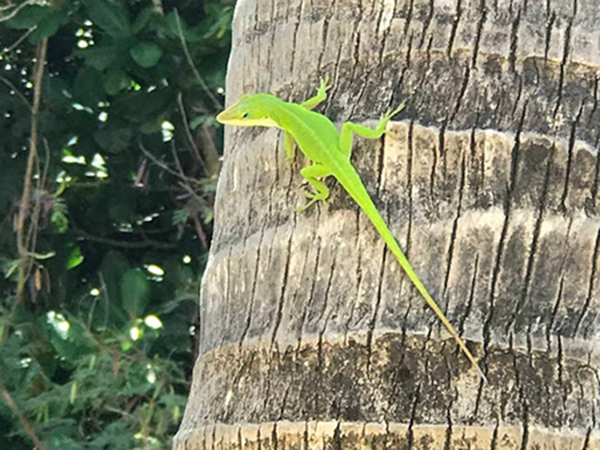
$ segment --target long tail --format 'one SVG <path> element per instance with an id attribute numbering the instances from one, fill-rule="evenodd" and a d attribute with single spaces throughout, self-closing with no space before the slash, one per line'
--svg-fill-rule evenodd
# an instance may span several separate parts
<path id="1" fill-rule="evenodd" d="M 359 176 L 356 172 L 351 164 L 344 166 L 343 170 L 338 171 L 343 175 L 334 174 L 335 177 L 366 214 L 373 224 L 389 248 L 396 257 L 400 265 L 416 288 L 421 294 L 429 306 L 434 312 L 449 332 L 475 368 L 476 368 L 483 380 L 487 382 L 486 378 L 479 366 L 477 361 L 466 345 L 461 337 L 432 297 L 417 275 L 409 261 L 378 211 Z"/>

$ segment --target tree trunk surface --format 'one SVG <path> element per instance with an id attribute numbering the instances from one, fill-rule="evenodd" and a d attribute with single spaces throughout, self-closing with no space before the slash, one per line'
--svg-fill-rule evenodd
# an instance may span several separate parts
<path id="1" fill-rule="evenodd" d="M 413 287 L 368 220 L 339 185 L 330 180 L 331 200 L 300 214 L 294 210 L 304 202 L 299 171 L 306 161 L 287 162 L 278 130 L 227 127 L 225 159 L 215 207 L 215 233 L 201 294 L 201 347 L 185 417 L 175 440 L 174 449 L 401 449 L 600 450 L 600 200 L 598 196 L 600 123 L 600 6 L 596 0 L 310 0 L 239 0 L 236 8 L 233 45 L 227 89 L 230 102 L 244 93 L 268 91 L 296 102 L 313 95 L 319 78 L 328 73 L 333 87 L 322 111 L 338 123 L 349 120 L 371 124 L 386 110 L 406 100 L 407 106 L 382 141 L 355 140 L 353 161 L 377 205 L 423 281 L 479 359 L 490 383 L 484 384 Z"/>

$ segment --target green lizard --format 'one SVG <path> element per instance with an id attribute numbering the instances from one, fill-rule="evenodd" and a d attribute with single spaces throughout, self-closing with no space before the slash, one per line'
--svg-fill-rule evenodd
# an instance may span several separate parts
<path id="1" fill-rule="evenodd" d="M 315 96 L 300 104 L 286 102 L 272 95 L 264 93 L 243 96 L 235 103 L 217 116 L 219 122 L 226 125 L 275 127 L 284 130 L 284 145 L 288 158 L 294 159 L 296 144 L 313 164 L 302 169 L 301 174 L 316 192 L 307 195 L 310 199 L 307 204 L 297 210 L 301 212 L 314 203 L 328 198 L 330 192 L 322 179 L 332 175 L 344 188 L 369 218 L 411 281 L 447 329 L 484 380 L 486 380 L 475 358 L 421 281 L 378 211 L 350 160 L 354 134 L 369 139 L 378 139 L 385 133 L 388 121 L 403 108 L 404 103 L 394 110 L 383 115 L 375 129 L 349 122 L 343 124 L 340 133 L 329 118 L 312 110 L 327 98 L 326 92 L 329 87 L 325 78 L 321 83 Z"/>

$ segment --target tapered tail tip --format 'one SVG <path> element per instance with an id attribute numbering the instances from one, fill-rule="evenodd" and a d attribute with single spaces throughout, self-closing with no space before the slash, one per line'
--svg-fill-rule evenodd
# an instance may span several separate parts
<path id="1" fill-rule="evenodd" d="M 481 369 L 479 365 L 480 364 L 475 364 L 476 370 L 477 368 L 478 373 L 482 380 L 483 380 L 484 384 L 489 384 L 489 383 L 487 378 Z"/>

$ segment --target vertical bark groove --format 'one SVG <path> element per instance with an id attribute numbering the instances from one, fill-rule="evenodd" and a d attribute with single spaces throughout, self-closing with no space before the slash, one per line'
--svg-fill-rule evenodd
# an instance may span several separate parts
<path id="1" fill-rule="evenodd" d="M 215 206 L 215 234 L 202 289 L 200 354 L 184 419 L 174 449 L 357 449 L 600 450 L 598 414 L 600 366 L 600 200 L 597 193 L 600 180 L 600 9 L 594 0 L 548 0 L 542 4 L 525 0 L 270 0 L 237 0 L 227 93 L 232 101 L 244 93 L 268 91 L 297 102 L 313 94 L 318 78 L 329 74 L 333 87 L 321 109 L 338 124 L 346 119 L 372 125 L 382 112 L 406 99 L 407 106 L 382 141 L 356 140 L 352 161 L 423 282 L 479 358 L 490 383 L 481 382 L 381 242 L 368 221 L 338 185 L 330 180 L 331 200 L 299 215 L 294 210 L 303 200 L 298 172 L 303 159 L 287 164 L 277 130 L 226 129 L 226 155 Z"/>

